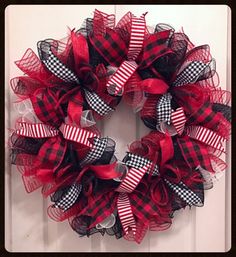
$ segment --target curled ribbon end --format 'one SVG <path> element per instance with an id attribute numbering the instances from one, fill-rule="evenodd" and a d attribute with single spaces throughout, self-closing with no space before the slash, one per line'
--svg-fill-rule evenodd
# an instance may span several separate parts
<path id="1" fill-rule="evenodd" d="M 141 15 L 144 17 L 146 16 L 148 12 L 146 12 Z"/>

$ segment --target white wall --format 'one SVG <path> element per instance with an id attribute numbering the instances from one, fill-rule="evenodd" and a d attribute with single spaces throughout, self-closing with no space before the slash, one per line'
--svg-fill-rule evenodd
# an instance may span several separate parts
<path id="1" fill-rule="evenodd" d="M 206 198 L 204 207 L 181 210 L 175 214 L 171 228 L 163 232 L 149 232 L 140 245 L 106 236 L 95 235 L 90 238 L 79 238 L 66 221 L 58 224 L 47 217 L 46 210 L 48 204 L 47 200 L 43 199 L 39 190 L 28 195 L 24 189 L 19 172 L 15 168 L 10 166 L 7 157 L 6 161 L 5 180 L 6 187 L 5 198 L 6 202 L 5 215 L 5 248 L 11 252 L 30 252 L 49 251 L 62 252 L 107 251 L 130 252 L 134 251 L 147 252 L 200 252 L 204 251 L 211 252 L 223 252 L 229 250 L 231 238 L 230 206 L 231 198 L 230 199 L 231 169 L 227 170 L 226 174 L 217 182 L 212 190 L 206 192 Z M 117 21 L 128 11 L 132 11 L 136 16 L 148 11 L 146 18 L 148 25 L 154 25 L 158 23 L 168 23 L 178 30 L 183 26 L 185 32 L 194 44 L 199 45 L 207 43 L 211 48 L 211 52 L 217 63 L 217 71 L 220 77 L 222 88 L 231 90 L 231 59 L 231 46 L 230 9 L 223 5 L 110 5 L 15 5 L 11 5 L 6 8 L 5 14 L 6 38 L 5 52 L 6 62 L 5 86 L 6 98 L 6 130 L 13 126 L 12 122 L 15 114 L 12 105 L 12 93 L 9 88 L 9 79 L 22 74 L 14 64 L 14 60 L 19 60 L 27 48 L 31 48 L 36 52 L 36 44 L 39 40 L 51 37 L 57 39 L 63 38 L 67 33 L 67 25 L 71 28 L 79 28 L 85 17 L 91 17 L 95 8 L 108 13 L 116 13 Z M 128 143 L 143 135 L 148 131 L 129 107 L 122 103 L 118 107 L 116 113 L 109 119 L 105 119 L 102 125 L 104 135 L 110 136 L 117 141 L 116 155 L 121 158 L 127 149 Z M 116 128 L 122 123 L 123 125 L 122 131 Z M 230 155 L 227 160 L 230 168 Z M 228 147 L 230 153 L 230 145 Z"/>

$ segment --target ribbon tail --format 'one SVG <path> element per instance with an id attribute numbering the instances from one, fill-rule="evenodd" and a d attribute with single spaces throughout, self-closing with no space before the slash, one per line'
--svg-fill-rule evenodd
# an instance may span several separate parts
<path id="1" fill-rule="evenodd" d="M 55 128 L 49 125 L 48 125 L 41 123 L 31 123 L 23 122 L 19 122 L 16 124 L 20 127 L 14 132 L 18 135 L 34 138 L 41 138 L 54 137 L 58 135 L 59 131 Z"/>
<path id="2" fill-rule="evenodd" d="M 122 95 L 123 93 L 123 88 L 126 83 L 136 70 L 138 66 L 136 62 L 134 61 L 124 61 L 121 65 L 111 77 L 108 81 L 106 86 L 107 86 L 108 93 L 112 95 Z"/>
<path id="3" fill-rule="evenodd" d="M 117 204 L 118 214 L 124 231 L 126 235 L 129 234 L 129 229 L 131 228 L 132 231 L 134 236 L 136 233 L 136 224 L 131 207 L 130 201 L 128 195 L 125 193 L 120 193 L 117 200 Z"/>
<path id="4" fill-rule="evenodd" d="M 176 111 L 172 112 L 171 115 L 171 121 L 175 128 L 178 134 L 181 135 L 183 133 L 185 125 L 187 119 L 184 113 L 184 110 L 181 106 L 180 108 L 177 108 Z"/>
<path id="5" fill-rule="evenodd" d="M 192 205 L 201 206 L 203 205 L 203 202 L 201 198 L 195 193 L 191 190 L 182 182 L 181 182 L 178 184 L 174 184 L 169 181 L 166 178 L 165 180 L 166 182 L 169 187 L 183 200 L 189 205 L 192 206 Z"/>

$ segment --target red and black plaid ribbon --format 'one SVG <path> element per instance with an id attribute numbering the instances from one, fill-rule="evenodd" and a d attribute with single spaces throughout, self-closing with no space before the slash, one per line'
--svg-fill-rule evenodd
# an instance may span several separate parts
<path id="1" fill-rule="evenodd" d="M 57 106 L 58 101 L 53 94 L 50 94 L 48 89 L 45 88 L 40 91 L 39 94 L 31 96 L 31 100 L 34 111 L 37 116 L 43 123 L 57 127 L 59 127 L 63 121 L 64 119 L 64 115 L 63 111 L 59 105 L 57 109 L 54 108 Z"/>
<path id="2" fill-rule="evenodd" d="M 53 137 L 48 139 L 42 146 L 39 151 L 37 157 L 38 162 L 39 160 L 39 164 L 44 164 L 46 168 L 51 168 L 54 170 L 56 170 L 63 160 L 67 148 L 67 144 L 66 141 L 60 136 L 56 136 L 58 137 Z"/>
<path id="3" fill-rule="evenodd" d="M 162 56 L 173 52 L 168 46 L 168 40 L 170 37 L 170 30 L 165 30 L 167 31 L 163 31 L 152 34 L 144 41 L 143 52 L 142 60 L 140 64 L 139 68 L 142 69 L 149 67 L 152 63 Z"/>
<path id="4" fill-rule="evenodd" d="M 199 165 L 210 172 L 214 172 L 212 168 L 211 163 L 208 152 L 207 147 L 203 144 L 202 143 L 188 137 L 188 136 L 178 137 L 177 140 L 178 144 L 181 150 L 182 155 L 186 162 L 189 166 L 192 169 L 196 169 Z"/>

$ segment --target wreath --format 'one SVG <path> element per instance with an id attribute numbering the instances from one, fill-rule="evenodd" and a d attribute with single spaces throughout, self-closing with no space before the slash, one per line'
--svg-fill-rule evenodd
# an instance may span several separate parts
<path id="1" fill-rule="evenodd" d="M 70 30 L 69 35 L 63 40 L 48 39 L 37 42 L 38 56 L 29 48 L 20 61 L 14 62 L 25 75 L 11 79 L 10 84 L 19 101 L 16 105 L 20 117 L 16 121 L 9 140 L 11 161 L 20 170 L 27 193 L 40 188 L 44 197 L 50 197 L 52 203 L 48 208 L 48 216 L 56 221 L 68 220 L 72 228 L 81 236 L 89 236 L 95 233 L 114 235 L 117 239 L 122 237 L 140 243 L 148 230 L 160 231 L 168 229 L 171 225 L 174 212 L 187 206 L 204 206 L 204 191 L 213 187 L 214 178 L 225 170 L 227 164 L 219 158 L 225 151 L 225 141 L 229 140 L 231 120 L 230 93 L 220 88 L 214 60 L 211 55 L 208 45 L 195 46 L 183 31 L 177 32 L 169 25 L 159 24 L 151 30 L 147 27 L 145 19 L 146 13 L 137 18 L 129 11 L 115 26 L 115 15 L 111 15 L 95 10 L 93 18 L 87 18 L 79 30 Z M 150 132 L 139 140 L 131 143 L 123 159 L 119 161 L 115 155 L 116 142 L 108 137 L 103 137 L 95 124 L 98 120 L 112 114 L 122 98 L 138 113 Z"/>

